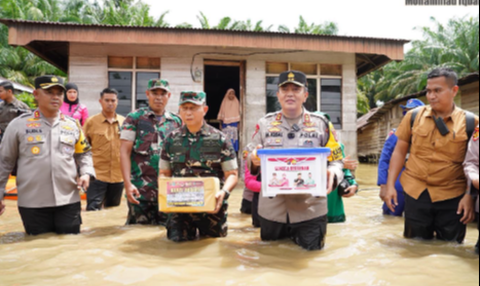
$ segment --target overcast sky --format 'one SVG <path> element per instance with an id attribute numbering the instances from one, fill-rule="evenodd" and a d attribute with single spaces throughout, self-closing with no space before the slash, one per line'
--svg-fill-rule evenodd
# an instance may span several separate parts
<path id="1" fill-rule="evenodd" d="M 478 7 L 465 7 L 461 6 L 451 7 L 407 7 L 404 0 L 282 0 L 278 1 L 266 0 L 195 0 L 142 0 L 151 6 L 151 14 L 157 17 L 165 11 L 170 11 L 166 19 L 171 25 L 187 22 L 199 27 L 197 17 L 200 11 L 204 12 L 210 20 L 210 25 L 216 25 L 222 17 L 228 16 L 236 20 L 245 20 L 250 19 L 255 22 L 263 19 L 265 26 L 274 25 L 275 29 L 279 25 L 284 24 L 292 28 L 298 25 L 300 15 L 303 15 L 308 22 L 322 23 L 326 21 L 333 21 L 339 25 L 340 35 L 406 39 L 422 39 L 422 32 L 413 30 L 417 26 L 431 26 L 430 17 L 435 17 L 440 21 L 445 23 L 453 17 L 478 16 Z"/>

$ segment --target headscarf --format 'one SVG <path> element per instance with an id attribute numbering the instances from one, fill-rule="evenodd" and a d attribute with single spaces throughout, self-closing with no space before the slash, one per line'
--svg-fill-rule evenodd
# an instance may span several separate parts
<path id="1" fill-rule="evenodd" d="M 219 114 L 218 115 L 218 120 L 221 120 L 224 124 L 228 124 L 240 122 L 241 121 L 240 108 L 240 103 L 238 99 L 235 95 L 235 90 L 233 89 L 229 89 L 226 94 L 222 103 Z M 232 99 L 230 99 L 230 95 L 234 95 Z"/>
<path id="2" fill-rule="evenodd" d="M 73 83 L 68 83 L 65 87 L 66 89 L 64 97 L 64 102 L 69 104 L 70 105 L 75 105 L 79 104 L 79 90 L 77 85 Z M 72 101 L 69 100 L 67 96 L 67 92 L 72 89 L 77 91 L 77 93 L 78 95 L 76 100 L 72 102 Z"/>

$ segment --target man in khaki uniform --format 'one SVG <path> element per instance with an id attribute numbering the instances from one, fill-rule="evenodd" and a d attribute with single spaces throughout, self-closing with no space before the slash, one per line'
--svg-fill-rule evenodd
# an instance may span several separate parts
<path id="1" fill-rule="evenodd" d="M 104 208 L 116 207 L 120 205 L 124 187 L 123 178 L 120 166 L 120 129 L 124 122 L 125 118 L 115 112 L 118 105 L 118 92 L 114 89 L 106 88 L 101 93 L 101 97 L 99 101 L 102 107 L 102 112 L 88 119 L 84 125 L 85 134 L 92 147 L 93 160 L 97 178 L 90 186 L 87 193 L 87 211 L 96 211 Z"/>
<path id="2" fill-rule="evenodd" d="M 257 149 L 264 148 L 310 148 L 326 146 L 329 140 L 329 133 L 328 120 L 319 115 L 308 112 L 303 106 L 308 97 L 307 80 L 305 74 L 295 71 L 281 73 L 279 89 L 277 96 L 282 107 L 280 112 L 270 114 L 259 121 L 251 146 L 257 146 Z M 272 198 L 266 198 L 261 196 L 259 204 L 259 212 L 261 223 L 261 234 L 262 240 L 268 241 L 286 238 L 292 238 L 295 243 L 307 250 L 319 250 L 323 248 L 327 229 L 327 197 L 317 198 L 307 195 L 291 195 Z M 329 163 L 328 172 L 328 193 L 332 192 L 336 187 L 337 183 L 343 181 L 343 162 L 335 160 Z M 249 165 L 252 175 L 258 175 L 261 168 L 261 163 L 254 150 L 250 156 Z"/>
<path id="3" fill-rule="evenodd" d="M 469 136 L 469 126 L 473 126 L 472 131 L 478 124 L 478 117 L 468 113 L 455 106 L 454 99 L 458 92 L 459 88 L 457 84 L 458 80 L 456 73 L 448 69 L 436 69 L 428 75 L 427 96 L 430 106 L 420 108 L 409 112 L 403 120 L 396 134 L 399 140 L 392 158 L 390 167 L 385 201 L 390 210 L 394 212 L 398 202 L 395 186 L 396 181 L 404 165 L 407 153 L 411 150 L 409 159 L 401 179 L 405 192 L 405 230 L 404 237 L 409 238 L 419 238 L 430 240 L 436 236 L 439 240 L 463 242 L 466 235 L 466 225 L 474 219 L 472 195 L 466 193 L 467 187 L 467 182 L 462 165 L 465 158 Z"/>
<path id="4" fill-rule="evenodd" d="M 90 147 L 78 122 L 61 114 L 59 110 L 62 104 L 65 90 L 62 79 L 54 76 L 44 76 L 36 79 L 34 95 L 39 107 L 32 115 L 26 114 L 14 120 L 7 128 L 0 151 L 0 200 L 3 200 L 6 184 L 10 174 L 16 163 L 18 164 L 17 188 L 18 192 L 18 206 L 27 235 L 37 235 L 52 232 L 59 234 L 76 234 L 80 232 L 81 219 L 80 188 L 87 189 L 91 178 L 95 177 Z M 4 204 L 0 201 L 0 215 L 6 210 Z M 77 173 L 77 166 L 80 173 Z"/>
<path id="5" fill-rule="evenodd" d="M 479 184 L 479 139 L 479 128 L 478 125 L 470 142 L 467 154 L 464 164 L 464 169 L 468 180 L 468 184 L 470 191 L 470 195 L 477 195 L 476 211 L 478 216 L 479 208 L 479 200 L 478 196 Z M 480 238 L 476 246 L 476 253 L 479 254 L 479 246 Z M 479 222 L 479 231 L 480 229 L 480 220 Z"/>

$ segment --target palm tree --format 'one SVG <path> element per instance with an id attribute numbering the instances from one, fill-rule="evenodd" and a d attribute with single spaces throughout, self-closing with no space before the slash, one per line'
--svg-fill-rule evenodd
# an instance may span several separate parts
<path id="1" fill-rule="evenodd" d="M 381 101 L 386 102 L 393 99 L 402 97 L 423 90 L 426 86 L 428 73 L 435 68 L 444 67 L 451 68 L 457 72 L 461 78 L 468 74 L 479 71 L 479 17 L 474 18 L 451 19 L 445 27 L 434 18 L 431 19 L 436 25 L 436 29 L 426 28 L 422 28 L 426 40 L 413 42 L 413 48 L 407 53 L 404 61 L 400 63 L 392 63 L 386 66 L 382 71 L 383 75 L 376 82 L 376 90 L 375 99 Z"/>
<path id="2" fill-rule="evenodd" d="M 331 22 L 326 22 L 323 24 L 318 25 L 314 23 L 309 24 L 302 16 L 300 16 L 299 23 L 297 27 L 293 31 L 297 34 L 314 34 L 321 35 L 319 34 L 326 35 L 337 35 L 339 31 L 338 24 Z M 281 32 L 287 33 L 291 33 L 291 29 L 284 25 L 282 25 L 277 28 Z"/>

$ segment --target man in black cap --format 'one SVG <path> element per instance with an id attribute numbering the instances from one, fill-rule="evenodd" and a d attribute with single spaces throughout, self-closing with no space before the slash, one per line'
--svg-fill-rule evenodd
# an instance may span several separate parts
<path id="1" fill-rule="evenodd" d="M 90 181 L 95 175 L 90 148 L 81 128 L 79 122 L 65 116 L 59 111 L 62 104 L 65 88 L 63 84 L 63 79 L 55 76 L 43 76 L 36 79 L 34 95 L 39 107 L 33 114 L 25 114 L 11 122 L 6 131 L 0 152 L 0 205 L 0 216 L 5 210 L 5 206 L 2 202 L 8 177 L 17 162 L 18 164 L 17 186 L 18 194 L 18 206 L 27 235 L 38 235 L 51 232 L 59 234 L 76 234 L 80 233 L 81 218 L 80 189 L 88 189 Z"/>
<path id="2" fill-rule="evenodd" d="M 11 121 L 22 114 L 31 112 L 30 108 L 24 103 L 16 99 L 14 92 L 14 87 L 12 83 L 8 81 L 0 82 L 0 99 L 3 100 L 0 104 L 0 142 L 1 144 L 3 134 Z"/>
<path id="3" fill-rule="evenodd" d="M 303 106 L 308 98 L 307 78 L 303 73 L 295 71 L 288 71 L 280 75 L 279 88 L 277 96 L 282 108 L 280 112 L 270 114 L 259 121 L 251 146 L 257 149 L 266 148 L 284 149 L 291 148 L 304 148 L 325 147 L 329 139 L 329 133 L 328 120 L 320 115 L 308 112 Z M 307 195 L 278 196 L 274 198 L 269 198 L 261 195 L 259 206 L 259 214 L 261 218 L 261 236 L 263 241 L 269 241 L 287 238 L 292 238 L 295 243 L 307 250 L 319 250 L 324 247 L 327 225 L 327 197 L 317 198 Z M 343 181 L 343 161 L 333 161 L 329 163 L 328 172 L 328 194 L 336 188 L 336 183 Z M 249 165 L 252 175 L 258 175 L 261 169 L 261 163 L 254 150 L 249 158 Z"/>

